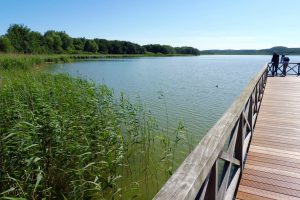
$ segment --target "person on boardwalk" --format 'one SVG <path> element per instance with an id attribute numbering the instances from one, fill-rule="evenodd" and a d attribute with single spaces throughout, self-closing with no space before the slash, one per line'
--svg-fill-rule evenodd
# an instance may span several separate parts
<path id="1" fill-rule="evenodd" d="M 273 55 L 271 62 L 272 62 L 272 76 L 277 75 L 277 73 L 279 62 L 279 54 L 278 54 L 274 52 Z"/>
<path id="2" fill-rule="evenodd" d="M 289 64 L 290 59 L 288 58 L 290 57 L 284 57 L 283 60 L 283 76 L 286 76 L 286 70 Z"/>
<path id="3" fill-rule="evenodd" d="M 285 56 L 286 55 L 282 54 L 280 59 L 280 63 L 284 63 L 283 62 Z"/>

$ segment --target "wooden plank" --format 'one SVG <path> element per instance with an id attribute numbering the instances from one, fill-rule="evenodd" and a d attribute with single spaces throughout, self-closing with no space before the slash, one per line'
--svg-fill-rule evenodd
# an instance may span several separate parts
<path id="1" fill-rule="evenodd" d="M 270 146 L 271 144 L 271 149 L 272 147 L 276 148 L 279 147 L 277 148 L 284 147 L 291 147 L 290 150 L 294 149 L 294 151 L 299 151 L 300 149 L 300 144 L 294 145 L 293 145 L 287 141 L 278 142 L 280 141 L 276 140 L 278 141 L 271 140 L 273 141 L 269 141 L 269 139 L 261 138 L 257 138 L 257 137 L 252 140 L 253 144 L 257 143 L 256 147 L 257 146 L 262 146 L 266 145 L 267 148 L 269 144 Z"/>
<path id="2" fill-rule="evenodd" d="M 297 159 L 300 159 L 300 152 L 292 151 L 279 150 L 274 148 L 264 147 L 259 146 L 251 145 L 251 149 L 254 150 L 259 150 L 268 152 L 272 152 L 280 154 L 284 154 L 288 156 L 293 156 Z"/>
<path id="3" fill-rule="evenodd" d="M 267 135 L 271 137 L 275 135 L 274 133 L 275 132 L 276 134 L 276 136 L 283 137 L 293 137 L 300 138 L 300 129 L 292 129 L 284 128 L 277 126 L 278 127 L 270 126 L 261 126 L 256 132 L 257 135 Z M 276 129 L 271 131 L 275 131 L 274 132 L 270 132 L 270 128 L 274 129 Z"/>
<path id="4" fill-rule="evenodd" d="M 285 176 L 293 177 L 298 178 L 300 179 L 300 174 L 293 172 L 283 170 L 279 169 L 274 169 L 266 167 L 260 166 L 258 166 L 247 164 L 247 168 L 250 169 L 256 170 L 269 173 L 272 173 Z"/>
<path id="5" fill-rule="evenodd" d="M 291 140 L 290 141 L 284 140 L 276 140 L 273 138 L 264 138 L 256 137 L 252 139 L 254 140 L 252 141 L 257 141 L 257 140 L 262 142 L 276 144 L 277 144 L 287 145 L 292 146 L 290 145 L 298 147 L 299 145 L 300 144 Z"/>
<path id="6" fill-rule="evenodd" d="M 274 185 L 280 187 L 292 189 L 296 190 L 300 190 L 300 185 L 298 184 L 287 182 L 285 182 L 281 180 L 277 180 L 263 177 L 246 174 L 243 174 L 243 180 L 251 180 L 257 182 L 266 184 L 270 185 Z"/>
<path id="7" fill-rule="evenodd" d="M 300 178 L 291 177 L 282 175 L 276 174 L 269 172 L 260 171 L 256 170 L 248 169 L 249 168 L 245 169 L 244 168 L 243 175 L 246 174 L 247 174 L 260 177 L 264 177 L 273 180 L 279 180 L 285 182 L 294 183 L 300 185 Z"/>
<path id="8" fill-rule="evenodd" d="M 264 143 L 263 140 L 259 141 L 255 140 L 256 141 L 252 141 L 252 145 L 263 147 L 272 148 L 280 150 L 292 151 L 296 151 L 300 152 L 300 147 L 294 148 L 291 147 L 291 145 L 279 143 Z"/>
<path id="9" fill-rule="evenodd" d="M 279 133 L 279 131 L 271 134 L 266 132 L 260 132 L 255 134 L 258 136 L 254 138 L 258 140 L 260 139 L 258 138 L 261 138 L 265 141 L 269 141 L 267 140 L 269 139 L 265 140 L 265 138 L 272 138 L 279 140 L 278 141 L 284 140 L 288 141 L 293 140 L 293 141 L 300 140 L 300 133 L 299 135 L 295 134 L 291 135 L 288 135 L 280 131 Z M 273 135 L 276 134 L 276 136 Z"/>
<path id="10" fill-rule="evenodd" d="M 290 159 L 300 159 L 300 156 L 296 155 L 282 153 L 277 151 L 277 152 L 272 151 L 268 151 L 270 150 L 266 148 L 264 149 L 253 148 L 250 146 L 251 153 L 252 152 L 261 153 L 271 155 L 277 156 L 276 155 L 283 157 L 285 156 L 286 157 Z"/>
<path id="11" fill-rule="evenodd" d="M 299 200 L 299 198 L 297 197 L 287 195 L 274 192 L 251 187 L 240 185 L 239 189 L 240 189 L 241 192 L 252 194 L 256 194 L 255 195 L 264 197 L 279 200 Z M 244 199 L 246 199 L 245 197 Z"/>
<path id="12" fill-rule="evenodd" d="M 281 150 L 280 149 L 284 150 L 293 151 L 299 152 L 300 150 L 300 148 L 298 146 L 290 148 L 289 149 L 289 145 L 285 143 L 274 143 L 272 144 L 271 142 L 267 142 L 262 140 L 254 140 L 256 141 L 251 141 L 253 142 L 252 144 L 256 146 L 266 147 L 271 148 L 277 149 Z"/>
<path id="13" fill-rule="evenodd" d="M 285 199 L 300 199 L 300 103 L 300 79 L 297 77 L 288 77 L 282 78 L 274 77 L 268 79 L 260 110 L 250 146 L 245 167 L 240 183 L 237 195 L 236 197 L 240 199 L 257 199 L 262 198 Z"/>
<path id="14" fill-rule="evenodd" d="M 300 169 L 298 168 L 291 167 L 286 165 L 285 166 L 281 165 L 279 165 L 271 163 L 257 161 L 251 160 L 247 160 L 247 164 L 253 165 L 256 166 L 260 166 L 268 168 L 282 170 L 292 172 L 299 173 L 300 175 Z"/>
<path id="15" fill-rule="evenodd" d="M 285 157 L 276 155 L 275 156 L 267 154 L 260 153 L 250 152 L 249 152 L 248 156 L 259 157 L 259 158 L 268 159 L 268 158 L 274 160 L 279 160 L 283 162 L 291 163 L 300 164 L 300 160 L 298 159 L 290 159 L 284 156 Z"/>
<path id="16" fill-rule="evenodd" d="M 251 161 L 257 161 L 268 164 L 268 163 L 273 164 L 284 166 L 289 166 L 291 167 L 300 169 L 300 165 L 296 163 L 288 162 L 280 160 L 276 160 L 268 158 L 263 158 L 256 156 L 248 155 L 247 159 L 248 163 L 251 163 Z"/>
<path id="17" fill-rule="evenodd" d="M 242 179 L 240 183 L 240 185 L 251 187 L 253 187 L 254 185 L 255 188 L 267 191 L 283 194 L 290 196 L 292 196 L 300 198 L 300 191 L 298 190 L 291 189 L 284 187 L 280 187 L 275 185 L 271 185 L 259 182 L 257 182 L 250 180 Z"/>
<path id="18" fill-rule="evenodd" d="M 242 192 L 239 192 L 237 196 L 237 199 L 246 200 L 244 199 L 251 200 L 273 200 L 273 198 L 271 199 L 272 198 L 268 198 L 256 195 Z"/>

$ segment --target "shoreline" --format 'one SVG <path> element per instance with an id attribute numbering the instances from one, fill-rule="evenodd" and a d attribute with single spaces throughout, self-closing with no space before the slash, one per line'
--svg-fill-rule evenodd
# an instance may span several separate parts
<path id="1" fill-rule="evenodd" d="M 69 63 L 84 60 L 94 59 L 113 58 L 131 58 L 154 57 L 173 57 L 180 56 L 184 57 L 191 56 L 196 56 L 189 54 L 18 54 L 4 53 L 0 53 L 0 70 L 19 69 L 28 69 L 41 68 L 43 65 L 48 64 L 65 63 Z"/>

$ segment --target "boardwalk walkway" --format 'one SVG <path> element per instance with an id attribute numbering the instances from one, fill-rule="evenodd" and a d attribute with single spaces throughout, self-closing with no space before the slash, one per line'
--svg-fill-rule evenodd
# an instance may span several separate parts
<path id="1" fill-rule="evenodd" d="M 257 200 L 274 199 L 300 199 L 300 77 L 290 77 L 269 77 L 267 83 L 264 95 L 260 109 L 245 166 L 237 193 L 236 198 L 248 200 L 253 199 Z"/>

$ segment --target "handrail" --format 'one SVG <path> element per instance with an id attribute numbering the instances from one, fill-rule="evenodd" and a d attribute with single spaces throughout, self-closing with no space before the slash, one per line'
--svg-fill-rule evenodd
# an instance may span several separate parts
<path id="1" fill-rule="evenodd" d="M 266 83 L 268 71 L 268 63 L 262 69 L 250 82 L 243 92 L 204 137 L 196 147 L 189 155 L 156 195 L 154 199 L 160 200 L 207 199 L 232 199 L 236 192 L 237 188 L 243 169 L 252 134 L 254 129 L 256 120 Z"/>
<path id="2" fill-rule="evenodd" d="M 300 76 L 300 63 L 289 63 L 286 70 L 286 74 L 289 75 L 295 75 Z M 272 73 L 272 62 L 268 63 L 268 76 L 273 76 Z M 281 76 L 283 73 L 283 63 L 279 63 L 278 70 L 277 70 Z"/>

